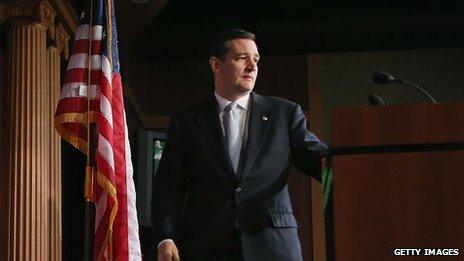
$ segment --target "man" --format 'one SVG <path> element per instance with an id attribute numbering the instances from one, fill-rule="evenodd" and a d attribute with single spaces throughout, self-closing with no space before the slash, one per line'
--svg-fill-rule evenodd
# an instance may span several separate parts
<path id="1" fill-rule="evenodd" d="M 258 73 L 259 56 L 254 34 L 239 29 L 230 29 L 222 32 L 218 35 L 209 61 L 214 77 L 215 94 L 211 99 L 172 116 L 165 149 L 153 187 L 153 221 L 158 241 L 158 260 L 190 260 L 302 260 L 296 220 L 293 215 L 287 187 L 287 176 L 292 163 L 304 172 L 308 172 L 312 158 L 324 156 L 328 148 L 307 130 L 305 117 L 299 105 L 280 98 L 261 96 L 253 92 Z"/>

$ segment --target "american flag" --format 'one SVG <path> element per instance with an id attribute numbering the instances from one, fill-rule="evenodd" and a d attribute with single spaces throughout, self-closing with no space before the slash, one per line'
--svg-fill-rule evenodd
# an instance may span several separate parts
<path id="1" fill-rule="evenodd" d="M 116 25 L 113 0 L 87 0 L 75 35 L 73 51 L 69 61 L 55 115 L 55 127 L 61 137 L 84 153 L 88 155 L 88 122 L 96 125 L 97 136 L 95 158 L 96 165 L 95 180 L 92 192 L 96 210 L 95 218 L 94 251 L 94 260 L 141 260 L 141 256 L 135 200 L 135 191 L 133 179 L 133 172 L 124 107 L 120 71 Z"/>

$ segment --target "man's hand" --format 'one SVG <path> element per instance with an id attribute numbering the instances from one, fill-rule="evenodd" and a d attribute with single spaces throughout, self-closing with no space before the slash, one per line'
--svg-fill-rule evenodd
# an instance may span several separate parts
<path id="1" fill-rule="evenodd" d="M 159 245 L 158 250 L 158 261 L 180 261 L 179 254 L 177 247 L 174 242 L 168 241 L 166 241 Z"/>

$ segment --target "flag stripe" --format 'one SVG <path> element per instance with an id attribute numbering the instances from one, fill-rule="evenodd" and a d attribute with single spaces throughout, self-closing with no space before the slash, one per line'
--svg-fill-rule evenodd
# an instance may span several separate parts
<path id="1" fill-rule="evenodd" d="M 86 83 L 87 82 L 72 82 L 70 83 L 64 84 L 61 91 L 60 96 L 61 99 L 66 98 L 81 97 L 86 98 L 86 92 L 89 91 L 89 98 L 94 100 L 99 98 L 97 95 L 100 93 L 99 86 L 95 84 L 90 85 L 89 89 Z"/>
<path id="2" fill-rule="evenodd" d="M 112 80 L 113 76 L 111 66 L 109 61 L 107 57 L 105 56 L 104 55 L 102 61 L 101 59 L 102 65 L 102 69 L 103 73 L 106 78 L 106 80 L 110 83 L 112 83 Z"/>
<path id="3" fill-rule="evenodd" d="M 115 173 L 117 188 L 119 207 L 121 210 L 116 218 L 115 223 L 116 226 L 126 228 L 114 232 L 115 236 L 125 241 L 119 249 L 115 249 L 114 253 L 117 260 L 122 259 L 127 260 L 128 251 L 127 216 L 127 204 L 126 171 L 125 134 L 124 109 L 123 105 L 122 88 L 117 88 L 115 88 L 113 92 L 114 97 L 113 106 L 114 120 L 113 124 L 115 131 L 114 139 L 116 141 L 114 145 L 117 152 L 115 155 L 116 160 L 120 163 L 115 168 Z M 116 76 L 113 80 L 114 86 L 122 87 L 121 84 L 120 77 Z"/>
<path id="4" fill-rule="evenodd" d="M 110 167 L 114 170 L 114 163 L 113 146 L 111 143 L 111 141 L 109 141 L 100 133 L 98 140 L 98 152 Z"/>
<path id="5" fill-rule="evenodd" d="M 66 74 L 65 73 L 64 83 L 81 82 L 87 82 L 88 80 L 88 69 L 84 68 L 77 68 L 69 70 L 68 70 Z M 102 71 L 98 70 L 91 70 L 90 75 L 90 83 L 93 84 L 99 84 L 102 76 Z"/>
<path id="6" fill-rule="evenodd" d="M 82 53 L 88 54 L 89 44 L 89 40 L 87 39 L 82 39 L 84 40 L 80 40 L 74 43 L 74 47 L 72 53 L 72 55 Z M 101 53 L 101 42 L 99 41 L 92 41 L 91 50 L 92 51 L 91 54 L 93 55 Z"/>
<path id="7" fill-rule="evenodd" d="M 108 124 L 112 127 L 113 119 L 112 111 L 111 109 L 111 105 L 106 96 L 102 95 L 101 98 L 100 109 L 102 113 L 102 115 L 106 120 Z"/>
<path id="8" fill-rule="evenodd" d="M 89 39 L 89 24 L 82 24 L 77 28 L 74 40 L 75 42 L 84 39 Z M 92 28 L 92 40 L 99 41 L 103 40 L 102 39 L 103 31 L 103 26 L 101 25 L 94 25 Z"/>
<path id="9" fill-rule="evenodd" d="M 72 69 L 81 68 L 88 68 L 88 55 L 85 53 L 78 53 L 72 55 L 69 60 L 68 66 L 68 70 Z M 90 58 L 91 66 L 90 64 L 92 70 L 101 70 L 102 63 L 102 59 L 101 55 L 91 55 Z"/>
<path id="10" fill-rule="evenodd" d="M 60 100 L 55 114 L 70 113 L 80 113 L 84 114 L 87 109 L 87 102 L 85 98 L 83 97 L 71 97 L 67 98 L 64 98 Z M 90 100 L 90 111 L 93 112 L 98 111 L 99 105 L 99 101 L 97 100 Z M 80 123 L 85 124 L 85 119 L 84 121 Z"/>
<path id="11" fill-rule="evenodd" d="M 136 195 L 135 187 L 133 182 L 131 182 L 133 179 L 133 170 L 131 158 L 131 153 L 129 149 L 126 149 L 126 154 L 125 158 L 127 159 L 126 164 L 126 173 L 127 195 L 127 203 L 128 209 L 127 213 L 128 217 L 128 232 L 129 254 L 129 260 L 135 260 L 141 255 L 139 245 L 139 234 L 134 232 L 138 230 L 138 225 L 136 207 L 136 200 L 134 195 Z M 125 114 L 124 116 L 125 134 L 125 144 L 126 148 L 130 147 L 128 136 L 128 133 Z"/>
<path id="12" fill-rule="evenodd" d="M 107 205 L 108 195 L 107 193 L 101 193 L 103 194 L 99 196 L 96 203 L 96 205 L 100 206 L 97 209 L 96 207 L 95 222 L 96 226 L 95 227 L 95 232 L 98 226 L 99 228 L 99 224 L 100 224 L 103 217 L 106 212 Z"/>

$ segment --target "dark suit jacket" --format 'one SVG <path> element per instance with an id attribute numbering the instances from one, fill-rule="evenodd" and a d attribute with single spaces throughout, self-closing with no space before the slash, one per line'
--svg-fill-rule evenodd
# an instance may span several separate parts
<path id="1" fill-rule="evenodd" d="M 219 118 L 216 100 L 212 99 L 172 116 L 165 148 L 153 186 L 152 214 L 155 234 L 158 240 L 172 238 L 181 248 L 181 255 L 185 256 L 207 248 L 227 238 L 238 221 L 242 233 L 252 235 L 266 229 L 270 231 L 265 238 L 277 228 L 297 228 L 287 188 L 288 171 L 292 163 L 303 172 L 308 172 L 312 158 L 324 156 L 328 148 L 307 130 L 305 117 L 299 105 L 284 99 L 262 96 L 252 92 L 250 97 L 251 105 L 248 127 L 248 139 L 242 152 L 238 170 L 235 174 L 227 155 Z M 270 244 L 258 247 L 263 252 L 269 252 L 271 247 L 282 247 Z M 279 242 L 283 245 L 290 242 Z"/>

